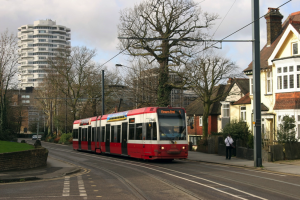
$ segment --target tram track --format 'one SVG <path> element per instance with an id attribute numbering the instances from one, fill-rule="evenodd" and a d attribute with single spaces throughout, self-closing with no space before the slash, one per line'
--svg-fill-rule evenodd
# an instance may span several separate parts
<path id="1" fill-rule="evenodd" d="M 118 179 L 124 185 L 139 199 L 151 200 L 151 198 L 143 192 L 134 184 L 126 178 L 123 176 L 119 174 L 108 169 L 104 168 L 92 163 L 88 163 L 77 161 L 79 160 L 72 159 L 68 157 L 63 158 L 69 160 L 68 162 L 72 161 L 92 168 L 101 170 L 105 172 Z M 197 195 L 190 191 L 172 182 L 162 178 L 149 173 L 129 166 L 125 166 L 120 164 L 113 164 L 120 166 L 125 167 L 132 170 L 137 171 L 155 179 L 183 193 L 193 199 L 203 200 L 203 198 L 201 198 Z M 106 163 L 111 164 L 111 161 L 107 160 L 105 161 L 101 160 L 101 161 Z M 56 155 L 58 155 L 62 157 L 61 153 Z"/>
<path id="2" fill-rule="evenodd" d="M 232 196 L 238 199 L 247 199 L 240 196 L 249 196 L 253 197 L 257 199 L 266 199 L 261 197 L 260 197 L 231 187 L 211 181 L 207 180 L 205 180 L 200 177 L 193 176 L 185 173 L 179 172 L 176 173 L 179 175 L 175 175 L 176 171 L 175 170 L 165 169 L 161 167 L 147 164 L 144 163 L 142 164 L 136 162 L 130 161 L 124 162 L 117 159 L 105 157 L 101 157 L 93 155 L 94 154 L 89 154 L 88 157 L 100 158 L 102 162 L 106 161 L 111 163 L 112 161 L 114 165 L 118 164 L 115 162 L 121 163 L 126 165 L 127 166 L 122 165 L 123 167 L 130 168 L 127 165 L 133 165 L 145 168 L 159 172 L 163 173 L 167 175 L 193 183 L 199 185 L 212 189 L 226 195 Z M 192 197 L 194 199 L 201 199 L 201 198 L 189 191 L 181 187 L 176 184 L 173 184 L 169 181 L 164 182 L 163 179 L 160 179 L 156 177 L 152 177 L 154 178 L 165 183 L 166 184 L 183 192 L 187 195 Z M 173 174 L 165 172 L 155 169 L 153 168 L 158 168 L 162 170 L 169 170 L 174 172 Z M 236 194 L 232 194 L 228 192 L 223 191 L 229 189 L 235 191 Z M 202 180 L 210 182 L 207 184 L 200 183 L 197 181 Z M 80 162 L 79 163 L 86 165 L 87 163 Z M 73 160 L 74 162 L 78 162 L 78 161 L 77 160 Z M 60 153 L 59 156 L 63 156 Z M 70 160 L 70 157 L 66 158 Z M 192 176 L 189 179 L 188 176 Z M 192 179 L 196 181 L 194 181 L 190 180 Z M 141 172 L 145 173 L 144 171 Z"/>

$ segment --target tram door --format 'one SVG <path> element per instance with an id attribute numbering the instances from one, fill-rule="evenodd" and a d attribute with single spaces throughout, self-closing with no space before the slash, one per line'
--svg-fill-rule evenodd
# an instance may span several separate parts
<path id="1" fill-rule="evenodd" d="M 91 130 L 91 126 L 88 126 L 88 150 L 91 150 L 91 136 L 92 138 Z"/>
<path id="2" fill-rule="evenodd" d="M 127 149 L 127 130 L 128 124 L 129 123 L 126 122 L 122 123 L 122 145 L 121 143 L 122 149 L 122 154 L 126 155 L 128 154 Z"/>
<path id="3" fill-rule="evenodd" d="M 79 127 L 78 140 L 78 149 L 81 149 L 81 141 L 82 133 L 82 129 L 83 128 Z"/>
<path id="4" fill-rule="evenodd" d="M 110 124 L 106 124 L 106 133 L 105 137 L 106 135 L 105 139 L 106 137 L 105 148 L 106 152 L 110 153 Z"/>

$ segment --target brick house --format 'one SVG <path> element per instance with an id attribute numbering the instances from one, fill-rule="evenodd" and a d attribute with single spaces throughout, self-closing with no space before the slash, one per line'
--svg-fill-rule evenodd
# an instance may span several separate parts
<path id="1" fill-rule="evenodd" d="M 241 98 L 249 92 L 249 80 L 246 78 L 230 78 L 227 83 L 227 85 L 222 85 L 216 86 L 216 93 L 213 95 L 221 95 L 229 91 L 228 95 L 223 97 L 220 101 L 216 102 L 212 105 L 211 104 L 208 120 L 208 134 L 220 132 L 225 125 L 230 122 L 231 116 L 233 116 L 234 111 L 230 108 L 232 104 Z M 202 129 L 203 111 L 203 104 L 199 97 L 188 106 L 186 107 L 187 117 L 188 115 L 187 123 L 188 127 L 189 141 L 196 145 L 197 140 L 201 139 L 203 133 Z"/>
<path id="2" fill-rule="evenodd" d="M 263 138 L 272 142 L 276 139 L 276 129 L 281 122 L 284 115 L 288 115 L 295 118 L 298 136 L 300 136 L 300 56 L 299 52 L 300 26 L 300 12 L 296 12 L 289 15 L 286 20 L 282 23 L 283 16 L 277 8 L 269 8 L 268 12 L 265 16 L 267 27 L 267 44 L 262 49 L 260 53 L 260 65 L 261 71 L 260 75 L 261 85 L 261 102 L 267 107 L 262 110 L 262 132 L 264 133 Z M 253 83 L 252 64 L 251 62 L 244 72 L 250 79 L 249 85 L 250 89 L 249 97 L 251 101 L 251 108 L 253 104 L 253 96 L 252 91 Z M 250 118 L 246 121 L 251 124 L 252 119 Z"/>

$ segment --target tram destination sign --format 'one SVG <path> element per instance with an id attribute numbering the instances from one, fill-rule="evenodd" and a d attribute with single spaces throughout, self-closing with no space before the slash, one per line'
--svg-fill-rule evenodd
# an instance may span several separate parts
<path id="1" fill-rule="evenodd" d="M 182 115 L 180 114 L 184 113 L 182 109 L 159 109 L 158 112 L 159 115 L 179 115 L 177 114 Z"/>

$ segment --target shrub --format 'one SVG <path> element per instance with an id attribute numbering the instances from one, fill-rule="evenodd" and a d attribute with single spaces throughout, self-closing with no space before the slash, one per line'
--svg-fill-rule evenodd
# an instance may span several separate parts
<path id="1" fill-rule="evenodd" d="M 296 127 L 295 123 L 295 119 L 286 115 L 284 117 L 283 115 L 283 120 L 281 124 L 279 124 L 279 127 L 277 133 L 277 138 L 279 143 L 285 143 L 296 142 L 299 140 L 296 138 L 296 134 L 295 127 Z"/>
<path id="2" fill-rule="evenodd" d="M 251 143 L 251 136 L 252 134 L 248 127 L 247 123 L 241 121 L 233 120 L 223 128 L 223 137 L 225 138 L 230 134 L 234 141 L 239 140 L 241 143 L 241 145 L 246 147 L 252 145 L 248 143 Z M 253 145 L 253 140 L 252 143 Z M 253 136 L 252 137 L 253 139 Z"/>
<path id="3" fill-rule="evenodd" d="M 58 143 L 60 139 L 60 137 L 58 137 L 53 140 L 54 143 Z"/>
<path id="4" fill-rule="evenodd" d="M 70 144 L 69 140 L 72 138 L 72 133 L 64 133 L 66 134 L 62 134 L 59 141 L 60 144 Z"/>

